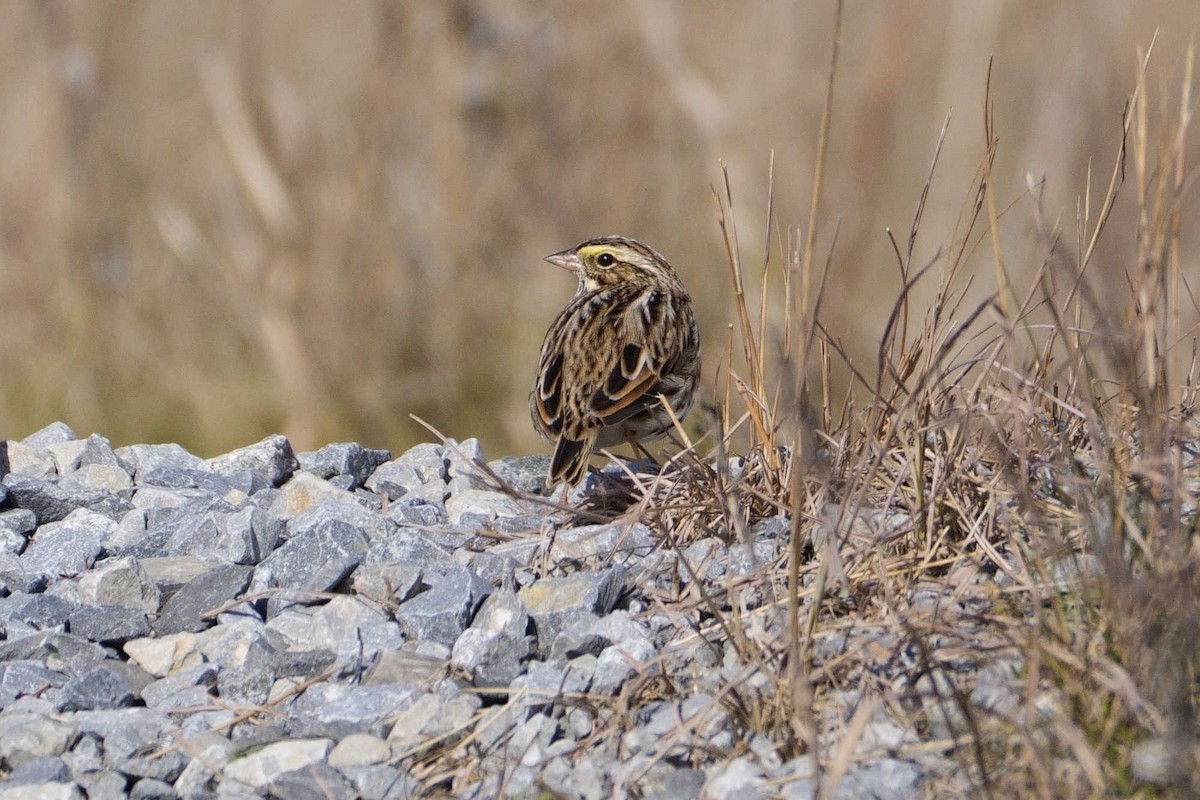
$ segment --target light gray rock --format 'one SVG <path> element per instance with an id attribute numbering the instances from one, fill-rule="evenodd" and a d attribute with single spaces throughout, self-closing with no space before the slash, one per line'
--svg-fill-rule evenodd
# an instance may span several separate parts
<path id="1" fill-rule="evenodd" d="M 3 442 L 6 447 L 7 469 L 0 472 L 0 478 L 9 473 L 19 475 L 35 477 L 44 477 L 56 474 L 54 461 L 48 453 L 43 450 L 36 450 L 20 442 L 12 441 Z"/>
<path id="2" fill-rule="evenodd" d="M 536 626 L 539 646 L 543 652 L 549 652 L 554 640 L 559 634 L 572 628 L 590 624 L 598 614 L 606 614 L 611 610 L 624 590 L 628 572 L 622 567 L 615 567 L 599 572 L 585 572 L 561 578 L 545 578 L 521 589 L 518 595 Z"/>
<path id="3" fill-rule="evenodd" d="M 390 522 L 377 512 L 366 509 L 354 499 L 352 494 L 349 501 L 343 502 L 322 500 L 300 515 L 286 523 L 286 538 L 294 538 L 302 535 L 311 530 L 324 530 L 334 521 L 359 531 L 370 540 L 391 536 L 394 529 Z"/>
<path id="4" fill-rule="evenodd" d="M 342 739 L 329 754 L 328 763 L 332 766 L 340 768 L 345 767 L 367 766 L 384 763 L 391 757 L 391 747 L 380 737 L 365 733 L 354 733 Z"/>
<path id="5" fill-rule="evenodd" d="M 210 793 L 218 770 L 222 770 L 228 759 L 235 750 L 235 745 L 227 737 L 210 730 L 186 733 L 179 736 L 179 745 L 182 750 L 193 756 L 175 780 L 173 787 L 180 797 L 202 797 Z"/>
<path id="6" fill-rule="evenodd" d="M 452 493 L 444 503 L 450 525 L 471 528 L 477 528 L 500 517 L 524 516 L 527 512 L 522 504 L 502 493 L 473 487 L 468 487 Z"/>
<path id="7" fill-rule="evenodd" d="M 306 646 L 332 650 L 344 661 L 357 663 L 370 661 L 379 651 L 401 647 L 404 641 L 400 626 L 382 610 L 355 597 L 348 595 L 340 595 L 313 610 L 305 637 L 301 642 Z"/>
<path id="8" fill-rule="evenodd" d="M 367 553 L 368 541 L 362 530 L 338 519 L 327 519 L 294 536 L 261 562 L 255 570 L 250 591 L 256 592 L 272 589 L 286 590 L 269 598 L 268 615 L 273 616 L 293 603 L 311 603 L 320 599 L 313 594 L 328 591 L 336 586 L 359 565 Z"/>
<path id="9" fill-rule="evenodd" d="M 543 495 L 549 492 L 545 485 L 549 470 L 550 456 L 525 456 L 523 457 L 508 457 L 489 462 L 488 466 L 512 488 L 521 493 L 535 495 Z"/>
<path id="10" fill-rule="evenodd" d="M 386 685 L 382 684 L 354 686 L 334 683 L 319 683 L 311 686 L 293 702 L 290 710 L 292 722 L 311 734 L 324 731 L 329 735 L 341 738 L 353 733 L 362 732 L 380 736 L 386 732 L 385 721 L 392 719 L 410 707 L 422 693 L 417 687 L 409 685 Z"/>
<path id="11" fill-rule="evenodd" d="M 5 780 L 9 786 L 47 783 L 54 782 L 68 782 L 70 778 L 70 771 L 65 762 L 60 758 L 55 756 L 43 756 L 33 758 L 26 762 L 19 768 L 11 772 Z"/>
<path id="12" fill-rule="evenodd" d="M 369 449 L 357 443 L 333 443 L 325 446 L 314 452 L 303 452 L 296 455 L 301 469 L 323 479 L 328 479 L 341 475 L 349 475 L 352 479 L 351 489 L 362 485 L 378 467 L 391 459 L 390 451 Z"/>
<path id="13" fill-rule="evenodd" d="M 559 531 L 554 538 L 549 557 L 556 562 L 567 560 L 580 561 L 595 559 L 622 564 L 626 563 L 633 557 L 644 557 L 653 551 L 655 544 L 648 527 L 640 522 L 628 524 L 594 525 Z"/>
<path id="14" fill-rule="evenodd" d="M 61 755 L 74 737 L 74 728 L 68 723 L 27 712 L 6 712 L 0 712 L 0 760 L 16 769 L 35 758 Z"/>
<path id="15" fill-rule="evenodd" d="M 469 438 L 459 443 L 450 438 L 442 448 L 447 460 L 447 482 L 452 496 L 471 490 L 490 490 L 493 486 L 479 465 L 487 465 L 480 442 L 475 438 Z"/>
<path id="16" fill-rule="evenodd" d="M 0 553 L 7 553 L 13 555 L 18 555 L 26 548 L 28 541 L 28 536 L 37 528 L 37 520 L 35 514 L 27 509 L 12 509 L 5 511 L 0 511 Z"/>
<path id="17" fill-rule="evenodd" d="M 161 601 L 161 592 L 142 565 L 130 558 L 119 558 L 97 563 L 93 569 L 81 574 L 79 581 L 80 598 L 87 603 L 100 606 L 121 606 L 149 613 L 157 612 Z"/>
<path id="18" fill-rule="evenodd" d="M 77 435 L 69 425 L 60 421 L 56 421 L 22 439 L 21 444 L 35 450 L 44 451 L 51 444 L 65 442 L 78 439 Z"/>
<path id="19" fill-rule="evenodd" d="M 131 687 L 123 675 L 101 665 L 81 673 L 67 682 L 59 693 L 58 700 L 63 710 L 72 711 L 110 709 L 122 708 L 131 705 L 135 699 Z"/>
<path id="20" fill-rule="evenodd" d="M 207 612 L 223 607 L 239 597 L 246 589 L 253 573 L 253 567 L 231 564 L 213 568 L 182 586 L 163 606 L 159 617 L 154 624 L 154 629 L 159 636 L 187 631 L 196 632 L 212 626 L 216 620 L 202 616 Z"/>
<path id="21" fill-rule="evenodd" d="M 115 455 L 130 468 L 137 483 L 142 483 L 145 475 L 159 468 L 198 469 L 202 466 L 202 460 L 178 444 L 171 443 L 167 444 L 137 444 L 119 448 L 115 451 Z"/>
<path id="22" fill-rule="evenodd" d="M 175 800 L 178 796 L 172 785 L 165 781 L 154 778 L 143 778 L 135 782 L 129 793 L 130 800 Z"/>
<path id="23" fill-rule="evenodd" d="M 268 437 L 257 443 L 207 460 L 202 464 L 205 469 L 221 475 L 231 475 L 243 472 L 250 472 L 255 478 L 255 488 L 279 486 L 291 476 L 299 466 L 287 437 L 276 434 Z"/>
<path id="24" fill-rule="evenodd" d="M 423 485 L 433 483 L 440 487 L 445 484 L 448 478 L 447 469 L 447 460 L 441 445 L 430 444 L 426 443 L 415 446 L 394 460 L 385 463 L 376 468 L 365 482 L 366 488 L 391 500 L 395 500 L 413 491 Z"/>
<path id="25" fill-rule="evenodd" d="M 54 577 L 61 576 L 70 577 L 78 575 L 91 567 L 102 551 L 102 542 L 115 527 L 115 522 L 106 516 L 84 509 L 77 509 L 60 522 L 43 523 L 33 537 L 21 557 L 22 566 L 29 571 L 46 574 Z"/>
<path id="26" fill-rule="evenodd" d="M 386 511 L 386 518 L 401 528 L 413 527 L 423 529 L 444 525 L 448 522 L 448 513 L 440 494 L 435 502 L 428 502 L 415 494 L 406 495 L 398 500 L 390 502 Z"/>
<path id="27" fill-rule="evenodd" d="M 127 793 L 126 787 L 127 781 L 125 776 L 111 770 L 102 770 L 76 775 L 76 782 L 84 791 L 88 800 L 125 800 Z"/>
<path id="28" fill-rule="evenodd" d="M 408 564 L 362 564 L 354 570 L 351 581 L 351 587 L 353 591 L 375 602 L 383 604 L 401 603 L 413 596 L 421 585 L 422 573 L 418 567 Z"/>
<path id="29" fill-rule="evenodd" d="M 420 784 L 409 774 L 395 767 L 380 764 L 364 766 L 343 766 L 338 769 L 350 782 L 363 800 L 409 800 L 420 796 Z"/>
<path id="30" fill-rule="evenodd" d="M 327 480 L 305 471 L 298 471 L 282 486 L 279 494 L 270 507 L 270 513 L 277 518 L 291 520 L 303 514 L 321 502 L 342 503 L 359 508 L 358 500 L 352 492 L 334 485 Z"/>
<path id="31" fill-rule="evenodd" d="M 225 778 L 256 788 L 265 788 L 274 780 L 285 773 L 304 768 L 324 761 L 332 745 L 331 740 L 326 738 L 310 738 L 276 742 L 232 757 L 225 766 Z"/>
<path id="32" fill-rule="evenodd" d="M 473 612 L 491 587 L 478 579 L 470 570 L 455 564 L 444 567 L 432 566 L 424 570 L 424 580 L 430 587 L 396 608 L 395 617 L 406 637 L 418 641 L 432 641 L 450 648 L 465 629 Z"/>
<path id="33" fill-rule="evenodd" d="M 418 652 L 411 646 L 381 651 L 362 681 L 366 684 L 409 684 L 427 686 L 446 673 L 447 660 L 430 655 Z"/>
<path id="34" fill-rule="evenodd" d="M 72 611 L 68 618 L 68 625 L 71 633 L 102 644 L 119 645 L 131 639 L 139 638 L 150 633 L 150 625 L 145 612 L 128 606 L 110 605 L 81 606 Z"/>
<path id="35" fill-rule="evenodd" d="M 738 757 L 718 767 L 710 777 L 705 788 L 706 797 L 716 800 L 756 800 L 767 797 L 767 781 L 761 767 L 746 757 Z"/>
<path id="36" fill-rule="evenodd" d="M 48 689 L 60 687 L 68 680 L 66 675 L 59 671 L 49 669 L 40 661 L 25 659 L 0 663 L 0 693 L 15 697 L 26 695 L 40 696 Z"/>
<path id="37" fill-rule="evenodd" d="M 351 783 L 337 770 L 326 764 L 318 763 L 307 767 L 282 774 L 269 783 L 271 796 L 299 800 L 356 800 L 359 796 Z"/>
<path id="38" fill-rule="evenodd" d="M 532 651 L 531 637 L 525 634 L 530 620 L 521 602 L 511 590 L 501 589 L 492 593 L 480 607 L 470 627 L 461 634 L 453 644 L 451 666 L 468 674 L 477 688 L 507 687 L 522 671 L 522 664 Z"/>
<path id="39" fill-rule="evenodd" d="M 595 661 L 595 657 L 587 656 L 576 659 L 569 663 L 560 660 L 546 661 L 530 661 L 526 672 L 511 683 L 511 696 L 522 698 L 524 704 L 528 704 L 526 711 L 533 712 L 549 707 L 556 698 L 577 696 L 587 692 L 591 684 Z M 545 701 L 546 705 L 542 705 L 539 701 Z"/>
<path id="40" fill-rule="evenodd" d="M 431 737 L 440 736 L 456 730 L 465 730 L 483 702 L 476 694 L 458 694 L 448 697 L 433 693 L 416 693 L 406 707 L 392 718 L 392 727 L 386 739 L 395 758 L 411 747 Z"/>
<path id="41" fill-rule="evenodd" d="M 133 507 L 130 501 L 106 491 L 79 488 L 70 489 L 59 486 L 55 479 L 35 477 L 11 473 L 2 478 L 8 493 L 7 502 L 11 505 L 33 511 L 40 524 L 62 520 L 77 509 L 86 509 L 94 511 L 115 521 Z"/>
<path id="42" fill-rule="evenodd" d="M 14 638 L 12 632 L 24 630 L 29 632 L 50 629 L 64 629 L 70 614 L 78 608 L 77 604 L 50 594 L 22 594 L 12 594 L 0 601 L 0 619 L 6 623 L 10 633 L 9 638 Z"/>
<path id="43" fill-rule="evenodd" d="M 46 782 L 40 783 L 9 786 L 0 786 L 0 800 L 84 800 L 84 795 L 78 786 L 70 782 Z"/>
<path id="44" fill-rule="evenodd" d="M 100 464 L 85 464 L 59 479 L 59 487 L 65 490 L 101 491 L 110 493 L 127 492 L 133 487 L 132 480 L 126 471 L 120 466 Z"/>
<path id="45" fill-rule="evenodd" d="M 907 800 L 920 796 L 921 771 L 916 764 L 910 761 L 891 758 L 884 758 L 847 773 L 832 795 L 837 800 L 856 800 L 860 798 L 873 798 L 877 800 Z"/>

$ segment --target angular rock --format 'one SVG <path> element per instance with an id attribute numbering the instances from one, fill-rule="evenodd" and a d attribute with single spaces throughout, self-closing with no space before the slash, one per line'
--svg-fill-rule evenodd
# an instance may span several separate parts
<path id="1" fill-rule="evenodd" d="M 39 783 L 19 785 L 10 787 L 0 787 L 0 800 L 84 800 L 84 795 L 74 783 L 68 782 L 44 782 Z"/>
<path id="2" fill-rule="evenodd" d="M 84 602 L 94 605 L 122 606 L 150 613 L 157 612 L 161 599 L 161 593 L 141 564 L 129 558 L 107 560 L 81 576 L 79 582 L 80 597 Z"/>
<path id="3" fill-rule="evenodd" d="M 357 800 L 358 793 L 347 779 L 337 770 L 326 764 L 318 763 L 307 767 L 282 774 L 269 783 L 271 796 L 298 800 Z"/>
<path id="4" fill-rule="evenodd" d="M 328 738 L 310 739 L 298 739 L 276 742 L 231 758 L 225 768 L 225 778 L 256 788 L 265 788 L 280 775 L 324 761 L 332 745 Z"/>
<path id="5" fill-rule="evenodd" d="M 421 585 L 422 573 L 416 566 L 405 564 L 360 564 L 355 570 L 351 579 L 351 587 L 353 591 L 375 602 L 385 604 L 403 602 L 413 596 Z"/>
<path id="6" fill-rule="evenodd" d="M 94 464 L 85 464 L 61 478 L 59 482 L 59 487 L 64 490 L 71 491 L 77 490 L 116 493 L 132 489 L 132 479 L 121 467 L 108 465 Z"/>
<path id="7" fill-rule="evenodd" d="M 44 451 L 51 444 L 65 442 L 78 439 L 77 435 L 69 425 L 60 421 L 56 421 L 22 439 L 20 444 L 35 450 Z"/>
<path id="8" fill-rule="evenodd" d="M 183 669 L 154 681 L 143 688 L 141 695 L 147 707 L 164 712 L 170 712 L 180 709 L 207 705 L 211 703 L 211 692 L 217 685 L 218 667 L 208 663 L 201 663 L 193 666 Z"/>
<path id="9" fill-rule="evenodd" d="M 64 722 L 25 712 L 0 712 L 0 761 L 16 769 L 35 758 L 61 755 L 67 748 L 75 733 L 73 726 Z"/>
<path id="10" fill-rule="evenodd" d="M 574 561 L 586 561 L 590 559 L 600 559 L 606 562 L 624 563 L 634 557 L 644 557 L 653 551 L 655 543 L 647 526 L 638 522 L 630 524 L 591 525 L 560 531 L 554 538 L 550 553 L 550 558 L 556 562 L 567 560 Z"/>
<path id="11" fill-rule="evenodd" d="M 198 469 L 203 462 L 199 457 L 194 455 L 178 444 L 170 443 L 168 444 L 137 444 L 120 448 L 115 451 L 116 456 L 131 469 L 136 482 L 142 484 L 147 473 L 159 468 Z"/>
<path id="12" fill-rule="evenodd" d="M 397 458 L 377 467 L 365 483 L 366 489 L 393 500 L 397 499 L 425 484 L 434 483 L 441 485 L 447 481 L 447 461 L 441 445 L 425 443 L 413 447 Z"/>
<path id="13" fill-rule="evenodd" d="M 48 689 L 60 687 L 66 683 L 68 679 L 62 672 L 49 669 L 39 661 L 31 660 L 14 660 L 6 663 L 0 663 L 0 695 L 6 694 L 13 697 L 28 695 L 39 696 Z"/>
<path id="14" fill-rule="evenodd" d="M 275 588 L 290 590 L 275 596 L 268 601 L 268 614 L 272 616 L 291 604 L 316 602 L 315 593 L 326 592 L 339 584 L 367 556 L 368 540 L 361 530 L 341 520 L 329 519 L 318 523 L 292 538 L 261 562 L 256 569 L 252 583 L 252 592 Z"/>
<path id="15" fill-rule="evenodd" d="M 142 638 L 129 641 L 121 648 L 127 655 L 149 674 L 156 677 L 163 677 L 187 668 L 202 664 L 204 659 L 195 636 L 185 632 L 156 638 Z"/>
<path id="16" fill-rule="evenodd" d="M 28 509 L 34 512 L 40 524 L 62 520 L 77 509 L 90 509 L 114 521 L 127 511 L 133 508 L 130 501 L 106 491 L 87 489 L 70 489 L 62 487 L 53 479 L 34 477 L 11 473 L 2 479 L 8 491 L 8 502 L 15 507 Z"/>
<path id="17" fill-rule="evenodd" d="M 430 737 L 439 736 L 457 729 L 465 729 L 483 703 L 477 695 L 461 693 L 446 697 L 432 692 L 415 696 L 405 709 L 393 717 L 393 724 L 386 740 L 395 755 Z"/>
<path id="18" fill-rule="evenodd" d="M 409 684 L 425 686 L 445 675 L 447 665 L 445 659 L 419 653 L 410 644 L 406 647 L 382 651 L 363 679 L 363 684 Z"/>
<path id="19" fill-rule="evenodd" d="M 150 634 L 150 625 L 145 612 L 125 606 L 111 605 L 82 606 L 71 612 L 68 618 L 68 625 L 71 633 L 102 644 L 121 644 L 131 639 L 139 638 Z"/>
<path id="20" fill-rule="evenodd" d="M 17 556 L 22 552 L 27 544 L 28 535 L 35 531 L 37 526 L 37 519 L 35 514 L 27 509 L 12 509 L 0 512 L 0 550 Z"/>
<path id="21" fill-rule="evenodd" d="M 446 567 L 431 567 L 424 572 L 424 579 L 431 587 L 400 605 L 395 612 L 396 619 L 407 638 L 419 641 L 433 641 L 450 648 L 465 629 L 473 611 L 491 589 L 466 568 L 456 565 Z"/>
<path id="22" fill-rule="evenodd" d="M 384 763 L 391 757 L 390 746 L 381 738 L 367 733 L 356 733 L 343 738 L 331 751 L 328 758 L 328 763 L 334 767 L 357 766 L 364 766 Z"/>
<path id="23" fill-rule="evenodd" d="M 609 613 L 624 590 L 628 572 L 622 567 L 614 567 L 601 572 L 581 573 L 561 578 L 544 578 L 520 590 L 518 595 L 536 626 L 539 648 L 547 653 L 559 634 L 572 628 L 591 624 L 596 615 Z"/>
<path id="24" fill-rule="evenodd" d="M 90 568 L 103 549 L 103 540 L 115 527 L 114 521 L 100 514 L 83 509 L 72 511 L 63 521 L 40 525 L 20 559 L 22 566 L 29 571 L 55 576 L 73 577 Z"/>
<path id="25" fill-rule="evenodd" d="M 385 722 L 408 708 L 421 693 L 417 687 L 409 685 L 369 685 L 355 686 L 332 683 L 319 683 L 311 686 L 291 705 L 290 711 L 293 722 L 302 725 L 310 733 L 325 731 L 330 735 L 341 737 L 357 732 L 366 732 L 378 736 L 385 732 Z"/>
<path id="26" fill-rule="evenodd" d="M 296 454 L 301 469 L 323 479 L 328 479 L 342 475 L 348 475 L 353 479 L 351 488 L 356 488 L 362 485 L 378 467 L 391 459 L 390 451 L 369 449 L 357 443 L 332 443 L 314 452 L 307 452 Z"/>
<path id="27" fill-rule="evenodd" d="M 297 471 L 282 487 L 279 495 L 270 508 L 270 513 L 274 516 L 286 519 L 292 519 L 301 515 L 321 502 L 344 503 L 358 507 L 356 497 L 352 492 L 336 487 L 328 481 L 306 471 Z"/>
<path id="28" fill-rule="evenodd" d="M 131 705 L 134 701 L 134 694 L 129 684 L 123 675 L 101 665 L 81 673 L 66 683 L 59 694 L 59 702 L 64 710 L 71 711 L 109 709 L 115 709 Z"/>
<path id="29" fill-rule="evenodd" d="M 258 443 L 206 460 L 203 464 L 205 469 L 221 475 L 231 475 L 243 472 L 250 472 L 255 477 L 255 488 L 279 486 L 293 474 L 299 466 L 287 437 L 277 434 L 267 437 Z"/>
<path id="30" fill-rule="evenodd" d="M 51 476 L 56 474 L 54 462 L 50 455 L 44 451 L 35 450 L 19 442 L 13 441 L 0 443 L 3 447 L 6 460 L 6 469 L 0 472 L 0 479 L 9 474 L 23 475 L 34 477 L 44 477 Z M 0 497 L 5 492 L 0 483 Z"/>
<path id="31" fill-rule="evenodd" d="M 492 490 L 492 485 L 486 473 L 479 465 L 487 465 L 480 442 L 475 438 L 470 438 L 460 442 L 450 439 L 444 444 L 443 451 L 447 459 L 447 479 L 452 496 L 469 490 Z"/>
<path id="32" fill-rule="evenodd" d="M 70 777 L 70 772 L 66 764 L 61 758 L 53 756 L 42 756 L 31 759 L 7 776 L 6 781 L 9 787 L 20 785 L 39 784 L 51 782 L 68 782 Z"/>
<path id="33" fill-rule="evenodd" d="M 40 594 L 14 594 L 0 601 L 0 619 L 6 623 L 10 631 L 19 626 L 32 630 L 44 630 L 64 627 L 71 613 L 77 609 L 78 605 L 59 597 L 42 593 Z"/>
<path id="34" fill-rule="evenodd" d="M 421 791 L 420 784 L 410 775 L 395 767 L 380 764 L 364 766 L 343 766 L 338 769 L 352 784 L 363 800 L 402 800 L 420 795 Z"/>
<path id="35" fill-rule="evenodd" d="M 393 529 L 389 522 L 378 513 L 364 508 L 351 496 L 350 502 L 333 502 L 324 499 L 287 523 L 287 538 L 294 538 L 312 530 L 324 530 L 334 521 L 362 532 L 370 541 L 390 535 Z"/>
<path id="36" fill-rule="evenodd" d="M 543 495 L 549 492 L 546 483 L 550 462 L 550 456 L 525 456 L 521 457 L 508 457 L 493 461 L 488 464 L 495 474 L 508 484 L 512 488 L 521 493 L 533 495 Z"/>
<path id="37" fill-rule="evenodd" d="M 249 585 L 253 571 L 253 567 L 231 564 L 217 567 L 196 578 L 182 587 L 163 605 L 161 613 L 153 627 L 160 636 L 183 632 L 197 632 L 210 627 L 215 623 L 215 619 L 203 617 L 205 613 L 228 605 L 242 594 Z"/>
<path id="38" fill-rule="evenodd" d="M 362 563 L 368 565 L 408 565 L 423 570 L 430 570 L 438 568 L 446 569 L 455 563 L 451 554 L 448 550 L 437 545 L 430 537 L 419 531 L 412 529 L 401 529 L 384 538 L 377 538 L 372 541 Z"/>
<path id="39" fill-rule="evenodd" d="M 530 655 L 532 648 L 530 638 L 526 634 L 529 618 L 521 602 L 511 590 L 501 589 L 493 592 L 480 607 L 470 627 L 461 634 L 453 645 L 451 665 L 471 676 L 474 686 L 481 688 L 507 687 L 522 671 L 522 662 Z"/>
<path id="40" fill-rule="evenodd" d="M 471 487 L 452 493 L 445 503 L 446 512 L 451 525 L 469 528 L 478 528 L 500 517 L 524 516 L 528 511 L 521 503 L 499 492 Z"/>

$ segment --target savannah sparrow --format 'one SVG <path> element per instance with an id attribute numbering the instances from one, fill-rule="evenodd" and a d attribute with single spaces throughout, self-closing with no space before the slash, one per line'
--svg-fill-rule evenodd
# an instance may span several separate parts
<path id="1" fill-rule="evenodd" d="M 542 347 L 536 379 L 530 398 L 531 415 L 536 429 L 555 446 L 549 470 L 549 483 L 577 484 L 585 473 L 593 449 L 662 438 L 673 426 L 660 398 L 664 398 L 676 416 L 682 418 L 692 405 L 699 377 L 700 353 L 698 329 L 688 291 L 665 259 L 654 250 L 634 240 L 616 235 L 589 240 L 546 258 L 550 263 L 577 273 L 578 291 L 549 329 Z"/>

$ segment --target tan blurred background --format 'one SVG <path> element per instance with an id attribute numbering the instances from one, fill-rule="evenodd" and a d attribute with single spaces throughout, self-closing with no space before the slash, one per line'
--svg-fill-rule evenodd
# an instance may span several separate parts
<path id="1" fill-rule="evenodd" d="M 490 456 L 541 449 L 528 421 L 527 394 L 542 334 L 574 289 L 571 279 L 539 259 L 590 236 L 617 232 L 643 239 L 671 258 L 698 300 L 710 379 L 734 317 L 712 194 L 723 161 L 731 174 L 744 256 L 751 265 L 762 259 L 769 153 L 775 152 L 775 206 L 780 229 L 804 224 L 831 43 L 832 2 L 327 2 L 29 2 L 0 2 L 0 438 L 19 438 L 57 418 L 115 442 L 178 441 L 201 455 L 216 454 L 280 430 L 300 449 L 346 439 L 395 450 L 432 437 L 407 417 L 414 412 L 454 437 L 479 436 Z M 822 261 L 840 220 L 825 322 L 866 361 L 900 284 L 885 228 L 906 234 L 944 118 L 954 114 L 918 249 L 919 263 L 948 242 L 983 151 L 982 107 L 989 54 L 1000 148 L 994 171 L 1000 204 L 1018 201 L 1004 218 L 1004 254 L 1014 272 L 1027 274 L 1041 260 L 1023 190 L 1026 172 L 1046 179 L 1045 209 L 1074 242 L 1073 222 L 1090 164 L 1103 186 L 1117 152 L 1122 108 L 1133 83 L 1137 54 L 1161 28 L 1150 84 L 1165 91 L 1178 86 L 1185 48 L 1200 19 L 1196 2 L 948 2 L 847 3 L 818 249 Z M 1103 248 L 1101 266 L 1119 281 L 1133 247 L 1125 223 Z M 992 285 L 989 252 L 978 258 L 980 294 Z M 1184 262 L 1195 265 L 1195 225 Z"/>

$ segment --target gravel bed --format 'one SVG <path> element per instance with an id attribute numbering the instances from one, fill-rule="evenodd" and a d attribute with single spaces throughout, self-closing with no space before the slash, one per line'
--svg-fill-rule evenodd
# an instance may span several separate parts
<path id="1" fill-rule="evenodd" d="M 787 519 L 767 519 L 754 526 L 754 552 L 714 531 L 673 550 L 641 522 L 594 523 L 571 519 L 537 499 L 547 459 L 529 456 L 489 462 L 493 473 L 529 497 L 513 498 L 473 464 L 486 462 L 476 440 L 420 445 L 399 456 L 349 443 L 297 455 L 282 435 L 206 461 L 171 443 L 117 448 L 97 434 L 83 439 L 58 422 L 0 452 L 0 798 L 365 798 L 514 796 L 687 798 L 812 797 L 818 779 L 811 756 L 785 757 L 775 738 L 753 730 L 744 713 L 747 697 L 770 702 L 771 683 L 703 620 L 700 604 L 663 604 L 663 596 L 718 596 L 787 547 Z M 961 733 L 961 721 L 941 709 L 918 731 L 911 712 L 875 702 L 864 682 L 845 682 L 825 704 L 830 732 L 865 712 L 855 751 L 833 797 L 909 798 L 955 771 L 941 750 L 920 743 Z M 909 669 L 902 631 L 879 628 L 818 636 L 817 663 L 845 663 L 849 652 L 874 685 L 902 682 L 913 705 L 938 694 L 940 672 L 975 670 L 975 663 L 940 659 L 938 671 Z M 994 660 L 974 689 L 980 706 L 1014 705 L 1017 665 Z M 593 476 L 573 497 L 593 490 Z M 746 631 L 769 623 L 746 619 Z"/>

